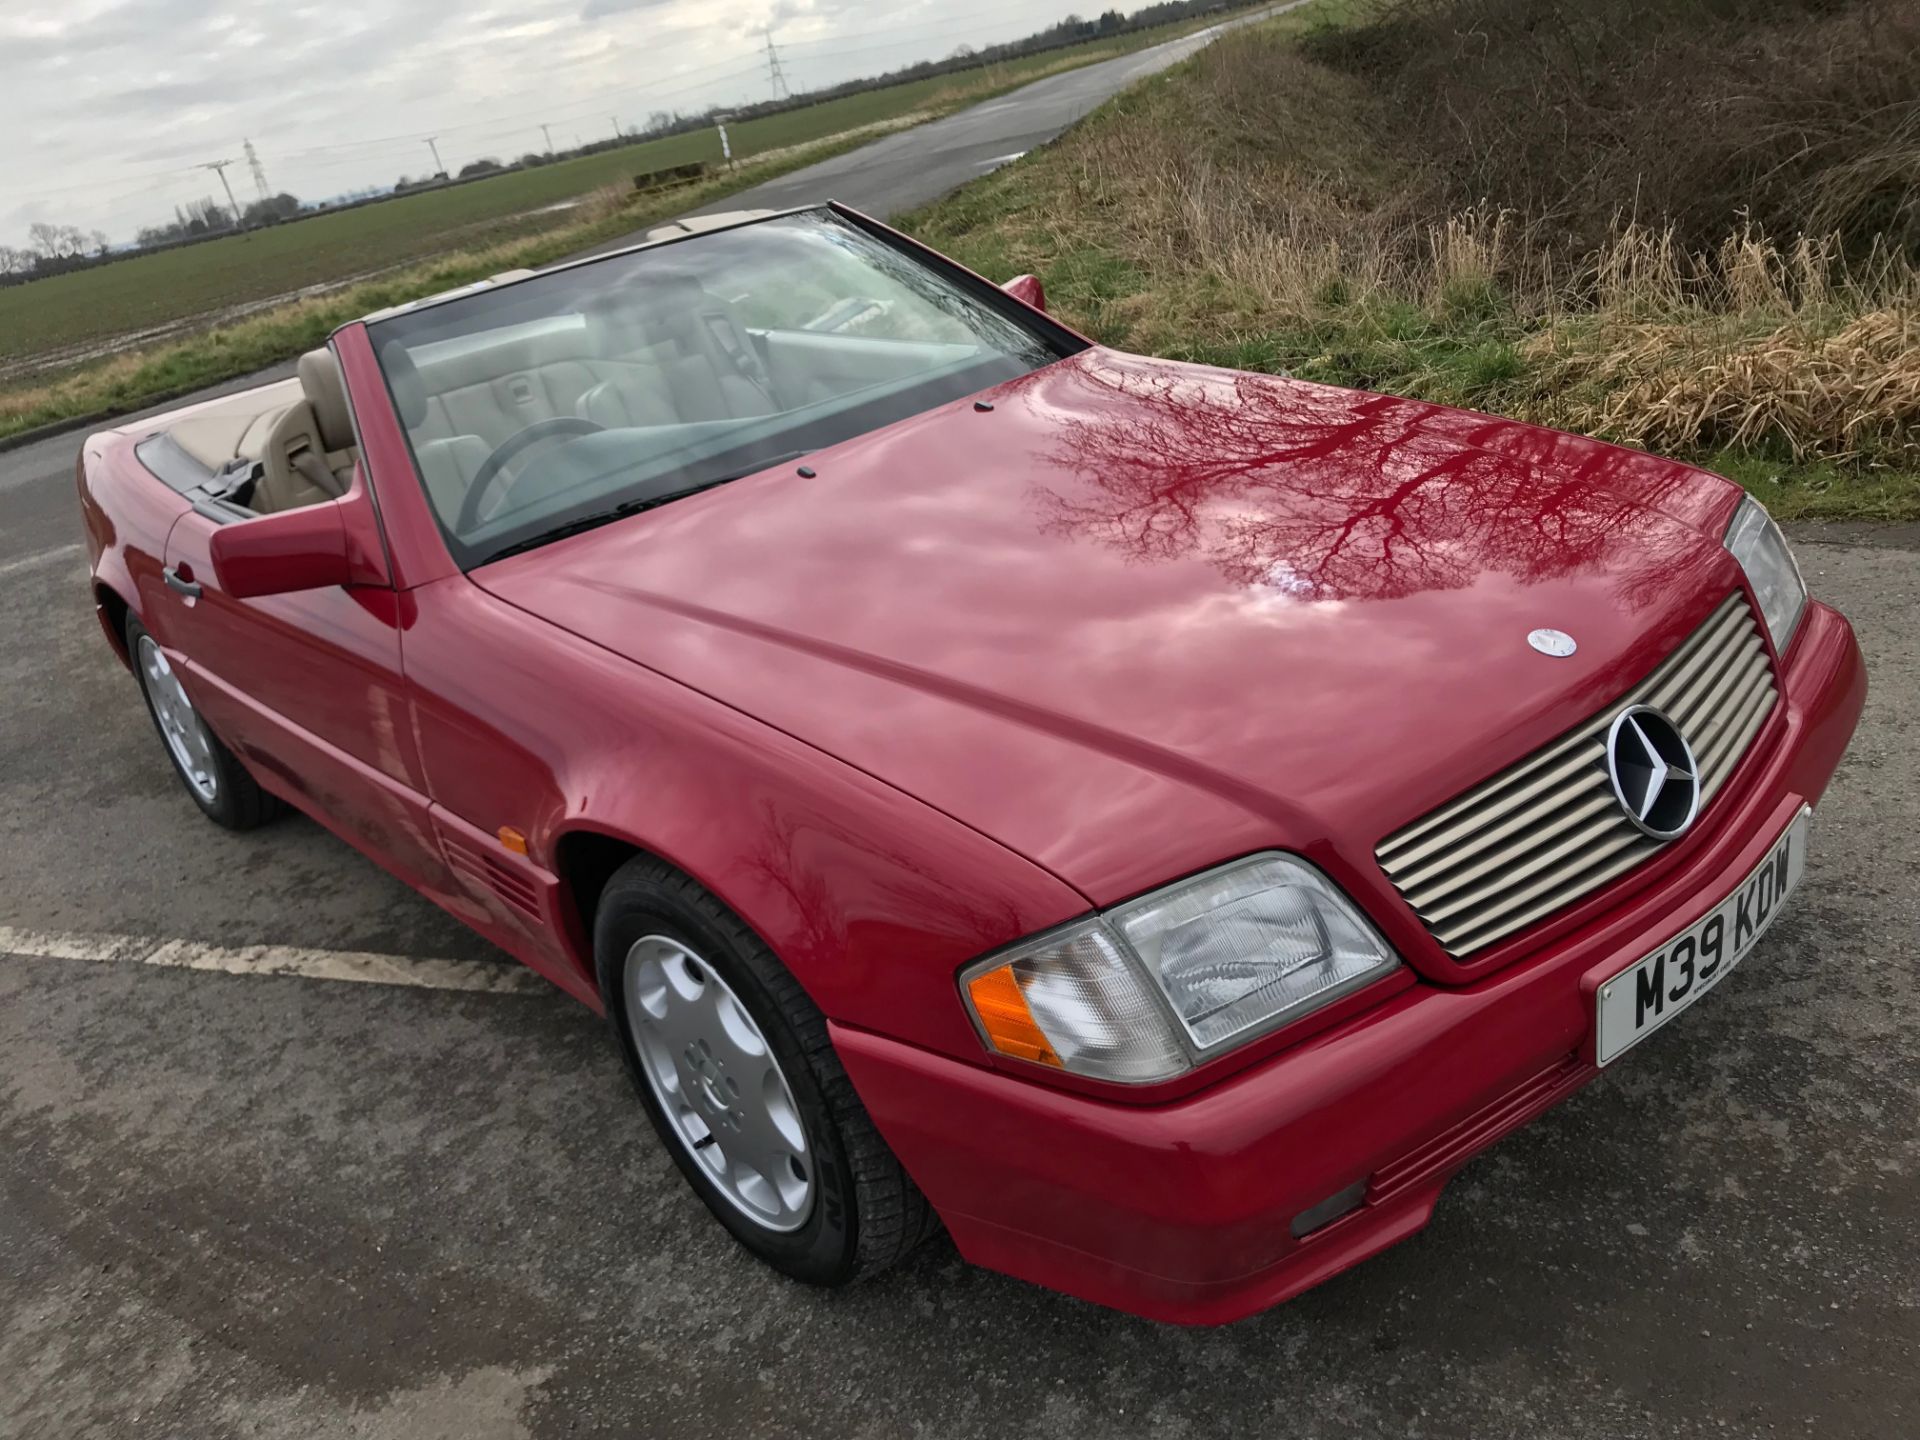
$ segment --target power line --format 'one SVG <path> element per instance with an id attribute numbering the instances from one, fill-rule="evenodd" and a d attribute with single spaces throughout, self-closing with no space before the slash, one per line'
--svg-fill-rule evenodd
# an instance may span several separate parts
<path id="1" fill-rule="evenodd" d="M 612 87 L 560 103 L 513 111 L 493 112 L 480 119 L 436 127 L 435 131 L 404 132 L 355 140 L 345 140 L 281 152 L 281 159 L 298 160 L 352 150 L 387 148 L 402 148 L 425 140 L 429 134 L 438 137 L 480 129 L 488 135 L 505 136 L 513 128 L 509 122 L 540 114 L 564 119 L 535 122 L 544 134 L 551 153 L 550 124 L 561 123 L 576 109 L 598 109 L 614 98 L 635 98 L 650 102 L 690 93 L 730 79 L 764 74 L 764 67 L 758 63 L 740 68 L 737 58 L 691 69 L 677 69 L 675 74 L 683 76 L 711 70 L 722 64 L 736 66 L 727 73 L 669 89 Z M 65 188 L 80 189 L 92 187 L 85 183 Z"/>
<path id="2" fill-rule="evenodd" d="M 945 19 L 908 26 L 873 27 L 857 32 L 849 32 L 807 40 L 783 42 L 785 49 L 811 48 L 822 45 L 839 44 L 851 39 L 864 39 L 878 35 L 902 35 L 901 44 L 913 43 L 912 37 L 920 33 L 942 34 L 956 32 L 978 32 L 982 18 L 1005 14 L 1030 14 L 1033 8 L 1030 0 L 1020 0 L 1014 4 L 968 9 L 966 21 L 957 23 Z"/>
<path id="3" fill-rule="evenodd" d="M 195 170 L 207 168 L 194 164 L 183 164 L 162 170 L 144 171 L 102 179 L 75 182 L 59 186 L 36 187 L 33 193 L 37 196 L 64 194 L 84 190 L 97 190 L 105 186 L 113 185 L 150 178 L 157 184 L 171 178 L 189 175 Z"/>
<path id="4" fill-rule="evenodd" d="M 737 60 L 719 60 L 695 67 L 675 67 L 675 76 L 686 77 L 729 66 L 735 67 L 725 74 L 667 90 L 614 87 L 555 106 L 542 107 L 548 114 L 578 108 L 599 108 L 613 95 L 632 95 L 650 100 L 685 94 L 728 79 L 768 73 L 764 63 L 740 69 Z M 438 127 L 436 131 L 408 132 L 277 152 L 282 160 L 299 159 L 351 149 L 398 146 L 453 132 L 498 125 L 503 121 L 527 116 L 532 110 L 488 114 L 486 118 Z M 926 32 L 930 27 L 924 25 L 877 28 L 779 44 L 778 51 L 833 45 L 889 34 L 905 36 L 898 44 L 912 44 L 916 32 Z M 59 194 L 152 177 L 189 173 L 200 166 L 184 164 L 96 181 L 79 181 L 58 186 L 36 187 L 36 194 Z M 944 19 L 933 26 L 934 34 L 976 30 L 980 16 L 1029 10 L 1027 0 L 1015 4 L 993 6 L 970 12 L 970 19 L 957 25 Z M 813 57 L 828 60 L 894 46 L 860 45 Z"/>
<path id="5" fill-rule="evenodd" d="M 578 119 L 570 112 L 604 105 L 616 96 L 633 96 L 651 103 L 759 75 L 766 80 L 776 101 L 793 97 L 785 52 L 796 46 L 811 49 L 810 59 L 827 62 L 935 40 L 937 36 L 961 30 L 978 34 L 981 19 L 1028 9 L 1026 0 L 1017 0 L 972 10 L 965 22 L 942 18 L 928 24 L 885 27 L 778 44 L 771 25 L 763 30 L 764 51 L 760 65 L 744 68 L 726 59 L 675 71 L 678 78 L 702 77 L 666 90 L 611 88 L 543 107 L 550 118 L 540 123 L 549 156 L 554 153 L 550 125 Z M 439 130 L 323 144 L 277 154 L 280 162 L 297 161 L 327 170 L 360 163 L 385 163 L 372 153 L 424 142 L 432 149 L 437 173 L 444 170 L 437 149 L 437 139 L 450 132 L 480 131 L 483 139 L 510 133 L 504 123 L 531 113 L 525 111 L 489 114 L 484 118 L 441 126 Z M 231 160 L 212 164 L 188 164 L 107 178 L 104 185 L 135 183 L 141 192 L 160 187 L 195 170 L 214 169 L 219 175 L 238 219 L 238 211 L 225 170 Z M 265 196 L 272 194 L 257 153 L 249 139 L 242 150 L 257 189 Z M 102 182 L 83 181 L 39 190 L 47 195 L 97 189 Z M 870 43 L 887 34 L 900 36 L 897 41 Z M 733 65 L 721 75 L 708 73 Z M 847 46 L 849 40 L 870 42 Z"/>
<path id="6" fill-rule="evenodd" d="M 504 123 L 540 111 L 524 110 L 491 114 L 482 119 L 438 127 L 437 131 L 402 132 L 383 136 L 333 142 L 281 153 L 282 160 L 303 160 L 347 151 L 405 147 L 456 132 L 492 127 L 492 134 L 503 136 L 509 132 Z M 650 102 L 686 94 L 729 80 L 767 73 L 764 64 L 739 68 L 689 84 L 666 89 L 648 88 L 640 91 L 629 87 L 605 90 L 554 106 L 542 107 L 548 115 L 601 106 L 612 96 L 639 96 Z M 561 121 L 537 122 L 546 141 L 548 153 L 552 154 L 551 125 Z M 737 62 L 727 61 L 697 68 L 702 71 Z M 89 182 L 61 188 L 72 189 L 93 188 Z M 693 70 L 680 70 L 681 75 L 697 73 Z M 780 84 L 787 85 L 783 72 Z"/>
<path id="7" fill-rule="evenodd" d="M 764 62 L 742 68 L 736 58 L 693 67 L 676 67 L 675 75 L 683 78 L 730 66 L 726 73 L 668 89 L 610 88 L 554 106 L 542 107 L 548 114 L 601 107 L 610 96 L 631 95 L 650 101 L 678 96 L 732 79 L 769 74 Z M 503 121 L 526 117 L 535 110 L 492 113 L 482 119 L 441 126 L 434 131 L 407 132 L 276 152 L 282 160 L 298 160 L 355 149 L 403 146 L 450 133 L 500 125 Z M 841 44 L 850 39 L 865 40 L 875 35 L 898 34 L 906 37 L 898 44 L 912 43 L 912 33 L 922 26 L 878 28 L 794 42 L 779 42 L 778 51 Z M 187 173 L 203 166 L 183 165 L 106 179 L 105 184 Z M 36 187 L 37 194 L 57 194 L 97 188 L 101 181 L 81 181 L 53 187 Z M 892 46 L 861 45 L 812 57 L 823 61 L 847 55 L 865 53 Z M 1024 0 L 1019 4 L 970 12 L 975 16 L 1028 9 Z M 939 31 L 977 29 L 971 20 L 957 27 L 943 21 L 938 24 Z M 782 53 L 782 82 L 790 89 Z"/>

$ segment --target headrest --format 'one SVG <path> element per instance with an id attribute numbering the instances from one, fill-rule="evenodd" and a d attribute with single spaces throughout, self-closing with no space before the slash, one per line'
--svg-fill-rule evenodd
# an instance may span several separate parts
<path id="1" fill-rule="evenodd" d="M 426 383 L 408 350 L 399 341 L 390 341 L 380 350 L 380 361 L 390 389 L 398 415 L 403 425 L 411 430 L 423 423 L 429 415 L 429 393 Z"/>
<path id="2" fill-rule="evenodd" d="M 649 267 L 639 278 L 588 299 L 582 306 L 589 339 L 597 354 L 610 358 L 631 355 L 637 351 L 670 342 L 684 342 L 695 338 L 699 316 L 722 309 L 719 301 L 705 290 L 697 276 L 690 271 Z"/>
<path id="3" fill-rule="evenodd" d="M 322 446 L 330 453 L 351 449 L 355 443 L 353 429 L 344 380 L 337 360 L 329 348 L 322 347 L 304 354 L 297 361 L 297 373 L 304 397 L 312 410 Z"/>
<path id="4" fill-rule="evenodd" d="M 630 295 L 620 291 L 595 295 L 581 305 L 587 340 L 592 353 L 602 359 L 624 359 L 650 346 L 653 338 L 642 331 L 637 306 Z"/>

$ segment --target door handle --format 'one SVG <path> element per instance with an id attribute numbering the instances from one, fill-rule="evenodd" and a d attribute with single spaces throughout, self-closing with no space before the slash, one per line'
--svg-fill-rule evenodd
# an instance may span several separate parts
<path id="1" fill-rule="evenodd" d="M 182 595 L 190 599 L 197 599 L 203 595 L 203 587 L 191 578 L 191 570 L 186 567 L 168 567 L 163 570 L 163 578 L 167 586 Z"/>

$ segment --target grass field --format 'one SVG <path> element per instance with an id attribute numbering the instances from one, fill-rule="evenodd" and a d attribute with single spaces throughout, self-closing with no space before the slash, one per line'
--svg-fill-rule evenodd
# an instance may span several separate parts
<path id="1" fill-rule="evenodd" d="M 488 248 L 577 225 L 579 216 L 548 208 L 653 170 L 694 161 L 720 162 L 717 134 L 707 129 L 437 190 L 0 290 L 0 375 L 13 368 L 15 384 L 86 356 L 87 349 L 130 335 L 144 335 L 313 287 L 378 273 L 449 252 Z M 1107 59 L 1214 22 L 1214 18 L 1067 47 L 983 68 L 861 93 L 740 124 L 728 132 L 737 158 L 744 160 L 907 117 L 943 113 L 1053 72 Z"/>
<path id="2" fill-rule="evenodd" d="M 624 238 L 693 208 L 862 144 L 887 126 L 882 124 L 778 151 L 765 151 L 722 179 L 650 198 L 612 205 L 604 195 L 592 196 L 568 224 L 534 235 L 453 251 L 325 294 L 275 305 L 184 339 L 132 350 L 44 379 L 0 387 L 0 439 L 68 421 L 123 414 L 279 363 L 321 344 L 341 324 L 375 311 L 482 279 L 505 270 L 546 265 L 599 242 Z"/>
<path id="3" fill-rule="evenodd" d="M 1597 435 L 1692 459 L 1746 484 L 1783 518 L 1920 519 L 1920 272 L 1911 249 L 1878 220 L 1843 233 L 1770 235 L 1738 220 L 1745 197 L 1731 164 L 1699 177 L 1725 183 L 1719 232 L 1692 243 L 1661 213 L 1631 223 L 1561 207 L 1549 219 L 1475 202 L 1434 182 L 1444 142 L 1406 133 L 1430 83 L 1480 85 L 1432 46 L 1363 31 L 1408 21 L 1461 37 L 1523 36 L 1521 28 L 1469 24 L 1465 12 L 1530 0 L 1329 0 L 1223 39 L 1188 63 L 1119 97 L 1059 141 L 895 223 L 988 276 L 1038 273 L 1056 312 L 1099 340 L 1136 351 L 1422 398 Z M 1802 0 L 1771 0 L 1773 27 L 1742 22 L 1741 36 L 1793 73 L 1809 73 L 1808 55 L 1846 55 L 1845 37 L 1828 27 L 1861 19 Z M 1497 180 L 1500 145 L 1528 142 L 1527 116 L 1493 113 L 1470 185 Z M 1631 0 L 1538 0 L 1543 5 L 1628 14 Z M 1702 88 L 1717 84 L 1710 42 L 1687 59 Z M 1603 77 L 1618 70 L 1596 40 L 1580 59 Z M 1543 160 L 1524 179 L 1552 205 L 1552 172 Z M 1862 124 L 1870 156 L 1888 173 L 1884 138 Z M 1325 60 L 1355 52 L 1389 57 L 1352 68 Z M 1569 146 L 1570 186 L 1585 183 L 1584 156 Z M 1855 0 L 1859 12 L 1896 11 L 1900 0 Z M 1513 56 L 1529 84 L 1508 91 L 1528 103 L 1540 82 Z M 1682 173 L 1669 178 L 1675 193 L 1694 193 Z"/>

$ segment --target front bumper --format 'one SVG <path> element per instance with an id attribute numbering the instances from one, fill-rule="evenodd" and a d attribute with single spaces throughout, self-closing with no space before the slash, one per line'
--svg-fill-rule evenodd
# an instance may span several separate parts
<path id="1" fill-rule="evenodd" d="M 1594 1078 L 1593 989 L 1703 914 L 1752 870 L 1803 805 L 1820 799 L 1863 708 L 1867 676 L 1852 630 L 1837 611 L 1810 605 L 1783 687 L 1784 725 L 1770 720 L 1704 847 L 1689 862 L 1576 933 L 1467 987 L 1417 986 L 1195 1094 L 1160 1105 L 1121 1104 L 1068 1092 L 837 1025 L 833 1041 L 877 1126 L 942 1217 L 963 1255 L 975 1263 L 1151 1318 L 1188 1323 L 1225 1323 L 1279 1303 L 1424 1227 L 1446 1183 L 1468 1159 Z M 1365 1194 L 1359 1207 L 1301 1238 L 1293 1233 L 1298 1216 L 1355 1186 Z"/>

